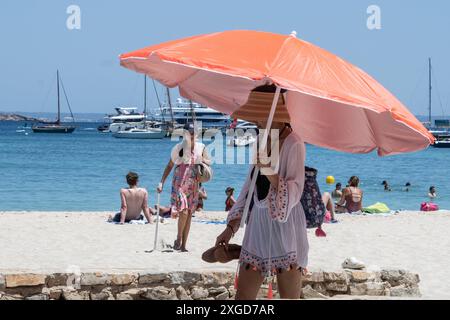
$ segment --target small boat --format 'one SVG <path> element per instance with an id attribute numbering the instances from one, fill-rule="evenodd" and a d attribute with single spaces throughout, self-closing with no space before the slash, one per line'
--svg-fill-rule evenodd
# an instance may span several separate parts
<path id="1" fill-rule="evenodd" d="M 60 82 L 59 71 L 57 71 L 57 87 L 58 109 L 57 120 L 54 122 L 43 123 L 38 125 L 33 126 L 32 129 L 34 133 L 50 133 L 67 134 L 75 132 L 76 127 L 72 125 L 65 125 L 61 124 L 61 114 L 60 91 Z M 63 85 L 63 90 L 68 103 L 68 99 Z M 69 104 L 69 108 L 72 116 L 73 121 L 73 115 Z"/>
<path id="2" fill-rule="evenodd" d="M 113 133 L 113 137 L 117 138 L 128 139 L 162 139 L 166 136 L 167 132 L 164 130 L 160 128 L 150 128 L 142 129 L 136 128 L 132 128 L 130 129 Z"/>
<path id="3" fill-rule="evenodd" d="M 437 140 L 433 146 L 433 147 L 438 148 L 450 148 L 450 139 L 446 140 Z"/>
<path id="4" fill-rule="evenodd" d="M 103 124 L 97 127 L 97 131 L 102 133 L 106 133 L 110 132 L 110 125 L 108 124 Z"/>

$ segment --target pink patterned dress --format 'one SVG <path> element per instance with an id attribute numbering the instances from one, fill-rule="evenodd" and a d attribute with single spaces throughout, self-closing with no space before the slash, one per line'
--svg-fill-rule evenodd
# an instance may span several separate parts
<path id="1" fill-rule="evenodd" d="M 179 159 L 175 163 L 175 168 L 172 181 L 171 202 L 172 212 L 176 213 L 180 213 L 185 210 L 189 210 L 191 214 L 197 209 L 199 198 L 199 183 L 197 177 L 197 171 L 196 164 L 202 161 L 202 156 L 205 146 L 200 143 L 196 143 L 193 151 L 191 154 L 180 159 L 178 154 L 182 147 L 181 143 L 175 147 L 172 155 L 172 159 Z"/>
<path id="2" fill-rule="evenodd" d="M 253 207 L 249 213 L 243 241 L 240 259 L 240 264 L 259 271 L 265 276 L 270 276 L 294 268 L 298 269 L 307 267 L 309 249 L 305 214 L 300 200 L 303 192 L 305 180 L 305 171 L 304 167 L 305 157 L 305 144 L 297 134 L 293 133 L 286 138 L 281 150 L 278 166 L 279 184 L 277 189 L 271 186 L 265 199 L 259 199 L 256 190 L 253 196 Z M 251 168 L 237 201 L 228 214 L 228 222 L 242 217 L 250 184 L 253 168 Z"/>

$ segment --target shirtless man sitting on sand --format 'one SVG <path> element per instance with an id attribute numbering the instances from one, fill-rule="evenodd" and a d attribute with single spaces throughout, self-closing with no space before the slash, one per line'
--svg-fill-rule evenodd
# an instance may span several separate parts
<path id="1" fill-rule="evenodd" d="M 139 178 L 137 173 L 131 172 L 127 174 L 126 178 L 129 188 L 125 188 L 120 190 L 121 202 L 121 211 L 113 217 L 111 216 L 109 220 L 110 222 L 114 222 L 122 224 L 127 223 L 134 220 L 143 220 L 144 218 L 141 213 L 143 212 L 147 221 L 152 224 L 151 213 L 152 209 L 148 208 L 148 193 L 146 189 L 142 188 L 138 188 L 138 182 Z"/>

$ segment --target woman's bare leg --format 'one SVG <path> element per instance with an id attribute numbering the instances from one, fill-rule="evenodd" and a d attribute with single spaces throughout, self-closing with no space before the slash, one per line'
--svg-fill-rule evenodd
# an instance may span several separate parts
<path id="1" fill-rule="evenodd" d="M 184 228 L 182 234 L 181 251 L 187 251 L 186 248 L 187 241 L 189 234 L 191 225 L 192 215 L 190 212 L 187 212 L 186 215 L 186 220 Z"/>
<path id="2" fill-rule="evenodd" d="M 277 282 L 279 294 L 281 299 L 300 299 L 301 293 L 302 278 L 301 277 L 301 270 L 293 269 L 292 270 L 283 272 L 277 275 Z"/>
<path id="3" fill-rule="evenodd" d="M 326 208 L 330 213 L 333 220 L 335 219 L 335 210 L 331 195 L 329 195 L 331 194 L 326 192 L 326 193 L 323 194 L 322 199 L 324 203 Z"/>
<path id="4" fill-rule="evenodd" d="M 177 240 L 176 240 L 178 248 L 176 248 L 174 249 L 179 249 L 182 245 L 183 234 L 188 216 L 187 211 L 183 211 L 179 213 L 178 221 L 178 225 Z"/>
<path id="5" fill-rule="evenodd" d="M 236 300 L 256 300 L 258 293 L 263 282 L 264 278 L 259 271 L 255 271 L 250 268 L 246 270 L 245 266 L 241 266 L 240 268 L 238 280 L 238 286 L 236 296 Z"/>

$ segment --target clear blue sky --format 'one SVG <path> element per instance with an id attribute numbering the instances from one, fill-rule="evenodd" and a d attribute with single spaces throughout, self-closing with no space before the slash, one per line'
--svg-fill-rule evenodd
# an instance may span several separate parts
<path id="1" fill-rule="evenodd" d="M 142 106 L 142 77 L 119 66 L 118 59 L 119 54 L 164 41 L 199 34 L 231 29 L 256 29 L 288 34 L 293 30 L 298 31 L 298 36 L 343 57 L 371 74 L 396 95 L 416 114 L 427 114 L 427 80 L 425 72 L 428 56 L 433 57 L 438 86 L 446 113 L 450 114 L 450 2 L 446 0 L 402 0 L 288 1 L 248 1 L 178 0 L 166 1 L 132 0 L 123 1 L 109 0 L 57 0 L 0 0 L 0 111 L 54 111 L 54 92 L 47 101 L 46 94 L 52 86 L 56 68 L 60 69 L 75 112 L 111 112 L 113 107 L 120 105 L 133 105 Z M 382 16 L 382 29 L 378 31 L 369 31 L 366 26 L 366 8 L 372 4 L 380 5 Z M 82 12 L 81 30 L 69 31 L 66 27 L 66 8 L 72 4 L 80 5 Z M 443 115 L 436 96 L 434 114 Z M 149 101 L 156 106 L 153 94 Z"/>

